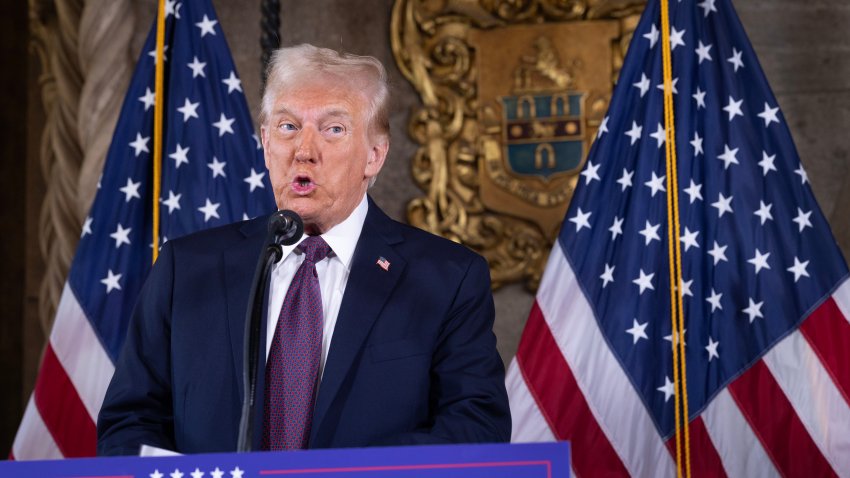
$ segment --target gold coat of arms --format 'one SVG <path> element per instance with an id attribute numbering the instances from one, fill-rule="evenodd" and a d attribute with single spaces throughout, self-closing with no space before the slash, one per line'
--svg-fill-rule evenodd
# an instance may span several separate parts
<path id="1" fill-rule="evenodd" d="M 397 0 L 394 6 L 391 30 L 393 51 L 399 68 L 419 92 L 423 107 L 411 115 L 409 134 L 420 145 L 412 164 L 413 178 L 426 194 L 408 204 L 409 223 L 464 244 L 482 253 L 489 261 L 494 287 L 521 280 L 535 290 L 580 172 L 607 109 L 615 80 L 644 3 L 633 0 Z"/>

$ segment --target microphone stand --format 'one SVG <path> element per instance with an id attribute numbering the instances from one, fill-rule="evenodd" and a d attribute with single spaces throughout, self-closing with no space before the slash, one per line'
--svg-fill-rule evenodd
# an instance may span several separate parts
<path id="1" fill-rule="evenodd" d="M 298 215 L 290 211 L 277 211 L 269 221 L 269 232 L 262 252 L 259 256 L 250 292 L 247 310 L 243 352 L 243 383 L 244 391 L 237 447 L 237 452 L 249 452 L 252 448 L 253 429 L 257 389 L 257 374 L 259 366 L 260 336 L 264 305 L 271 267 L 281 259 L 283 254 L 281 244 L 290 245 L 298 241 L 303 233 L 303 223 Z"/>

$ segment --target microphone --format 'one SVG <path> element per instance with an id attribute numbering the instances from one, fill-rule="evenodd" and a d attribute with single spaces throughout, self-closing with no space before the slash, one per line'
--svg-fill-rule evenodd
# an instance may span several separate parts
<path id="1" fill-rule="evenodd" d="M 285 245 L 291 245 L 295 243 L 302 237 L 304 229 L 303 221 L 298 214 L 290 210 L 279 210 L 272 214 L 268 221 L 268 230 L 270 242 L 274 244 Z"/>

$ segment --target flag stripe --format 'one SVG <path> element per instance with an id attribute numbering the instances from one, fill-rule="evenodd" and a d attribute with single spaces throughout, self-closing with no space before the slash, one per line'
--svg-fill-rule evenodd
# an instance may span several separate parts
<path id="1" fill-rule="evenodd" d="M 50 340 L 51 346 L 77 391 L 92 421 L 96 422 L 98 412 L 102 404 L 103 398 L 114 371 L 114 367 L 79 304 L 75 295 L 67 283 L 62 294 Z"/>
<path id="2" fill-rule="evenodd" d="M 41 459 L 62 459 L 62 454 L 44 423 L 35 403 L 34 397 L 31 396 L 23 416 L 21 425 L 13 444 L 10 459 L 20 460 Z"/>
<path id="3" fill-rule="evenodd" d="M 789 401 L 764 362 L 759 360 L 737 379 L 728 386 L 733 397 L 779 471 L 786 476 L 834 476 L 834 472 L 812 440 Z"/>
<path id="4" fill-rule="evenodd" d="M 691 475 L 694 477 L 723 477 L 727 476 L 720 457 L 711 440 L 701 417 L 697 417 L 689 423 L 689 440 L 691 452 L 690 459 Z M 675 459 L 676 453 L 676 446 L 675 435 L 667 440 L 667 446 L 671 454 Z"/>
<path id="5" fill-rule="evenodd" d="M 777 476 L 778 472 L 736 403 L 730 394 L 728 389 L 722 389 L 701 415 L 707 432 L 721 459 L 725 470 L 729 476 L 738 477 L 770 477 Z"/>
<path id="6" fill-rule="evenodd" d="M 801 331 L 822 362 L 826 370 L 838 388 L 845 401 L 850 405 L 850 350 L 850 324 L 842 314 L 834 300 L 830 298 L 814 311 L 801 327 Z"/>
<path id="7" fill-rule="evenodd" d="M 523 376 L 519 370 L 515 357 L 509 365 L 506 375 L 506 387 L 510 397 L 509 405 L 511 409 L 512 423 L 512 433 L 511 442 L 516 443 L 547 442 L 555 441 L 556 438 L 530 392 Z"/>
<path id="8" fill-rule="evenodd" d="M 95 425 L 88 412 L 79 397 L 77 392 L 54 352 L 52 347 L 49 343 L 43 358 L 40 372 L 34 391 L 35 402 L 44 422 L 62 453 L 66 457 L 76 457 L 91 456 L 95 455 L 96 431 Z"/>
<path id="9" fill-rule="evenodd" d="M 591 476 L 598 473 L 624 476 L 628 474 L 622 462 L 593 417 L 568 365 L 564 360 L 550 332 L 540 309 L 535 302 L 532 308 L 517 354 L 517 365 L 529 385 L 529 389 L 544 416 L 559 439 L 573 440 L 577 437 L 582 437 L 581 441 L 573 444 L 572 465 L 579 476 Z"/>
<path id="10" fill-rule="evenodd" d="M 764 357 L 764 361 L 777 383 L 783 391 L 812 440 L 833 469 L 842 474 L 850 474 L 850 452 L 847 435 L 850 430 L 850 409 L 829 374 L 813 349 L 800 332 L 795 332 L 780 343 Z M 813 395 L 818 401 L 816 408 L 810 405 Z"/>
<path id="11" fill-rule="evenodd" d="M 576 382 L 597 422 L 620 457 L 630 474 L 634 476 L 668 476 L 675 472 L 674 463 L 643 404 L 600 331 L 594 315 L 560 246 L 560 242 L 555 242 L 536 298 L 550 331 L 575 378 Z"/>

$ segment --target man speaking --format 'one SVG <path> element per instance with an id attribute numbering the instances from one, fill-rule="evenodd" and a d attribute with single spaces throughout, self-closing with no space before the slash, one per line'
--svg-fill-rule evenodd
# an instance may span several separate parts
<path id="1" fill-rule="evenodd" d="M 508 441 L 511 427 L 502 366 L 492 330 L 494 311 L 487 264 L 481 257 L 452 242 L 391 220 L 365 194 L 383 166 L 389 146 L 388 89 L 385 70 L 378 60 L 304 45 L 278 50 L 270 63 L 267 87 L 262 101 L 261 128 L 265 158 L 278 208 L 296 211 L 303 219 L 306 234 L 299 244 L 283 247 L 283 259 L 272 268 L 264 327 L 265 350 L 254 448 L 267 450 L 439 443 Z M 266 218 L 258 218 L 167 242 L 142 291 L 98 420 L 99 454 L 137 454 L 142 443 L 188 453 L 235 451 L 243 392 L 242 371 L 245 316 L 254 268 L 266 236 Z"/>

